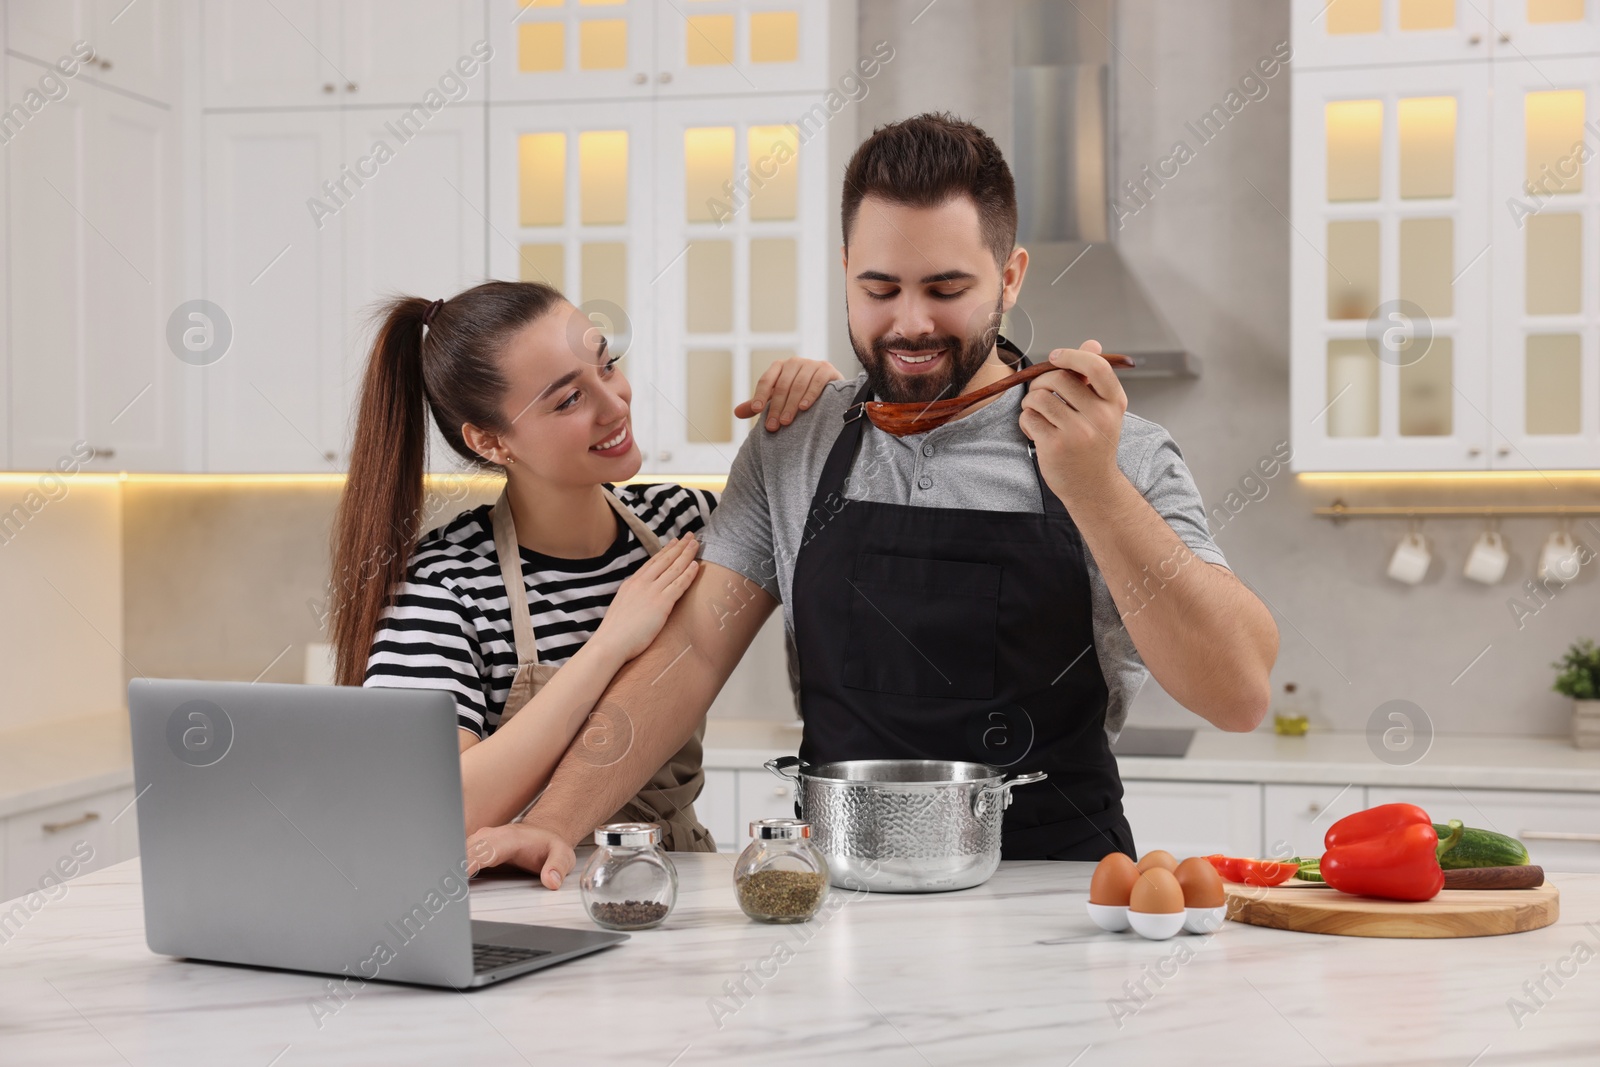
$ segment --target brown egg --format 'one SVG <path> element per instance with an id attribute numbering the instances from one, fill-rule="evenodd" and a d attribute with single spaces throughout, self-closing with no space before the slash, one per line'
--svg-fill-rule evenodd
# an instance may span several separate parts
<path id="1" fill-rule="evenodd" d="M 1169 871 L 1174 871 L 1178 865 L 1176 858 L 1169 852 L 1165 850 L 1152 850 L 1144 855 L 1137 864 L 1137 869 L 1141 874 L 1155 867 L 1163 868 Z"/>
<path id="2" fill-rule="evenodd" d="M 1176 879 L 1182 891 L 1185 908 L 1211 908 L 1223 905 L 1225 901 L 1223 882 L 1215 867 L 1203 857 L 1190 857 L 1179 864 L 1175 872 Z"/>
<path id="3" fill-rule="evenodd" d="M 1157 914 L 1169 914 L 1184 911 L 1183 893 L 1174 874 L 1168 869 L 1157 867 L 1142 873 L 1132 889 L 1129 906 L 1130 911 Z"/>
<path id="4" fill-rule="evenodd" d="M 1089 901 L 1093 904 L 1126 907 L 1129 903 L 1133 887 L 1139 876 L 1134 861 L 1122 852 L 1111 852 L 1102 859 L 1093 873 L 1089 893 Z"/>

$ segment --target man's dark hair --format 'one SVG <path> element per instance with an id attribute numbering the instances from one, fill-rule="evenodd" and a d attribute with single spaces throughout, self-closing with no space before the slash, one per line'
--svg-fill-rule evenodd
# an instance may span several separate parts
<path id="1" fill-rule="evenodd" d="M 982 129 L 947 113 L 927 113 L 879 127 L 858 148 L 848 163 L 844 177 L 841 213 L 843 238 L 847 246 L 863 198 L 870 196 L 913 207 L 935 207 L 958 195 L 970 196 L 977 207 L 983 239 L 1001 267 L 1014 247 L 1017 225 L 1017 211 L 1014 182 L 1008 166 L 995 143 Z"/>

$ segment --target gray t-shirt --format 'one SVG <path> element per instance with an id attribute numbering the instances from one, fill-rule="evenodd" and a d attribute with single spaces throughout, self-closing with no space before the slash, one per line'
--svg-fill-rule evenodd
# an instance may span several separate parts
<path id="1" fill-rule="evenodd" d="M 791 425 L 771 434 L 757 422 L 734 459 L 721 502 L 701 535 L 702 559 L 743 574 L 782 602 L 793 676 L 793 617 L 791 593 L 795 562 L 806 535 L 807 514 L 829 451 L 844 426 L 843 415 L 865 380 L 864 372 L 855 379 L 831 382 L 808 411 L 799 412 Z M 896 438 L 868 424 L 843 494 L 849 498 L 912 506 L 1042 512 L 1043 505 L 1026 438 L 1018 424 L 1025 387 L 1019 385 L 983 407 L 927 433 Z M 1175 441 L 1159 424 L 1125 413 L 1118 449 L 1119 468 L 1200 560 L 1227 565 L 1209 532 L 1203 502 Z M 1087 557 L 1096 652 L 1109 689 L 1106 731 L 1114 738 L 1121 731 L 1129 707 L 1148 675 L 1094 559 Z"/>

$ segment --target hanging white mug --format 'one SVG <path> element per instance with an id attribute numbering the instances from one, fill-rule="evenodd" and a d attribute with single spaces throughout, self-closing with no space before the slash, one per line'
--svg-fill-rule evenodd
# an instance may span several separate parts
<path id="1" fill-rule="evenodd" d="M 1408 585 L 1415 585 L 1423 580 L 1431 563 L 1431 552 L 1425 538 L 1413 528 L 1402 540 L 1394 551 L 1386 571 L 1390 578 Z"/>
<path id="2" fill-rule="evenodd" d="M 1578 574 L 1582 562 L 1577 544 L 1571 534 L 1565 529 L 1557 529 L 1547 540 L 1541 552 L 1536 574 L 1540 581 L 1556 580 L 1563 583 L 1572 581 Z"/>
<path id="3" fill-rule="evenodd" d="M 1484 531 L 1477 539 L 1469 552 L 1464 569 L 1464 577 L 1486 585 L 1492 585 L 1500 581 L 1506 573 L 1510 557 L 1505 541 L 1497 530 L 1491 528 Z"/>

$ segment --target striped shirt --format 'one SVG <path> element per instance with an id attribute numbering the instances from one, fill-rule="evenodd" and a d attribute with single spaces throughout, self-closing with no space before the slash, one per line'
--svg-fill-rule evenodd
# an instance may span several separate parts
<path id="1" fill-rule="evenodd" d="M 518 664 L 507 596 L 495 547 L 489 505 L 484 504 L 423 535 L 413 552 L 395 600 L 381 615 L 363 679 L 366 686 L 447 690 L 454 696 L 459 726 L 483 738 L 498 726 Z M 521 565 L 540 664 L 560 666 L 595 633 L 621 582 L 641 568 L 649 554 L 620 516 L 616 516 L 617 537 L 603 555 L 585 559 L 558 559 L 521 546 Z M 663 541 L 702 529 L 717 503 L 715 494 L 669 483 L 608 487 Z"/>

